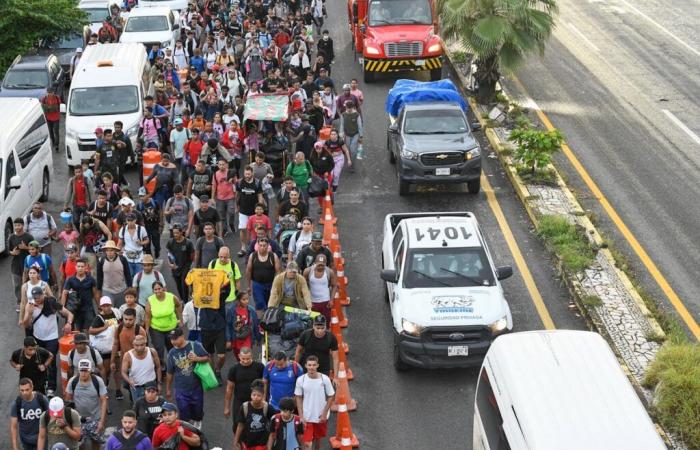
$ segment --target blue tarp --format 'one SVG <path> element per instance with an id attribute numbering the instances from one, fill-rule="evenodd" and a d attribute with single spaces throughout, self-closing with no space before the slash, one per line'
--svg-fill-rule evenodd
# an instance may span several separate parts
<path id="1" fill-rule="evenodd" d="M 385 105 L 385 111 L 390 115 L 397 116 L 404 104 L 425 101 L 451 101 L 459 104 L 466 113 L 469 109 L 467 103 L 464 101 L 456 87 L 449 78 L 433 82 L 423 82 L 405 79 L 400 79 L 395 82 L 394 86 L 388 93 Z"/>

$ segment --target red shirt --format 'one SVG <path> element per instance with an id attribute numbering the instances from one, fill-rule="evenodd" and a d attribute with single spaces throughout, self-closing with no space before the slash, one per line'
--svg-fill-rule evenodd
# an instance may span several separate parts
<path id="1" fill-rule="evenodd" d="M 246 228 L 249 234 L 252 236 L 256 229 L 259 224 L 262 224 L 268 232 L 272 227 L 271 222 L 267 215 L 264 214 L 260 216 L 255 215 L 249 216 L 248 222 Z"/>
<path id="2" fill-rule="evenodd" d="M 190 165 L 194 166 L 199 159 L 204 144 L 200 141 L 195 141 L 191 140 L 186 143 L 184 147 L 184 151 L 187 155 L 189 157 Z"/>
<path id="3" fill-rule="evenodd" d="M 46 120 L 53 122 L 60 120 L 60 107 L 61 99 L 56 95 L 48 95 L 43 96 L 40 101 L 44 110 Z"/>
<path id="4" fill-rule="evenodd" d="M 153 448 L 157 448 L 178 432 L 178 427 L 180 426 L 180 422 L 178 419 L 173 426 L 169 426 L 163 422 L 154 429 L 152 443 Z M 190 447 L 183 441 L 181 440 L 177 450 L 189 450 Z M 184 431 L 185 436 L 191 436 L 194 434 L 190 431 L 186 429 Z"/>
<path id="5" fill-rule="evenodd" d="M 83 207 L 87 207 L 86 191 L 86 187 L 84 182 L 84 178 L 82 176 L 74 180 L 74 194 L 75 198 L 74 201 L 76 206 Z"/>

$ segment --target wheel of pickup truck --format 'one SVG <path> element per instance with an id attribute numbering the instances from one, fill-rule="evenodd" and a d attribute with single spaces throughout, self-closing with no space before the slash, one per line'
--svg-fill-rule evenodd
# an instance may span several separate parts
<path id="1" fill-rule="evenodd" d="M 393 363 L 396 370 L 402 372 L 407 370 L 411 367 L 404 362 L 401 358 L 399 350 L 399 343 L 398 338 L 394 332 L 393 355 Z"/>
<path id="2" fill-rule="evenodd" d="M 401 179 L 399 175 L 398 186 L 399 184 L 399 195 L 402 196 L 408 195 L 410 192 L 410 184 L 402 180 Z"/>
<path id="3" fill-rule="evenodd" d="M 468 192 L 471 194 L 478 194 L 480 191 L 480 178 L 475 180 L 467 182 Z"/>
<path id="4" fill-rule="evenodd" d="M 442 68 L 440 67 L 441 68 L 431 69 L 430 72 L 430 80 L 433 81 L 438 81 L 442 79 Z"/>
<path id="5" fill-rule="evenodd" d="M 395 164 L 396 163 L 396 159 L 391 149 L 390 140 L 389 136 L 387 134 L 387 144 L 386 142 L 389 157 L 389 161 L 391 164 Z"/>

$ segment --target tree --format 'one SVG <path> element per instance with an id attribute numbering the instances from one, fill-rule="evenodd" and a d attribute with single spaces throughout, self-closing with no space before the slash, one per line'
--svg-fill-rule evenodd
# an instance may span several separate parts
<path id="1" fill-rule="evenodd" d="M 481 103 L 491 102 L 495 93 L 495 86 L 500 76 L 500 71 L 512 72 L 522 63 L 528 54 L 537 51 L 543 55 L 546 41 L 555 27 L 554 18 L 557 12 L 556 0 L 438 0 L 438 11 L 440 11 L 442 31 L 445 38 L 457 40 L 465 49 L 474 53 L 477 67 L 475 75 L 479 87 L 477 97 Z"/>
<path id="2" fill-rule="evenodd" d="M 529 171 L 532 176 L 536 176 L 538 170 L 544 168 L 551 163 L 552 154 L 560 149 L 563 142 L 564 138 L 558 130 L 544 131 L 531 128 L 519 128 L 514 130 L 510 133 L 509 138 L 516 146 L 514 157 Z"/>
<path id="3" fill-rule="evenodd" d="M 78 0 L 3 0 L 2 5 L 3 12 L 0 16 L 0 74 L 4 72 L 18 54 L 24 54 L 42 39 L 58 36 L 74 31 L 81 31 L 83 25 L 87 23 L 87 13 L 77 8 Z"/>

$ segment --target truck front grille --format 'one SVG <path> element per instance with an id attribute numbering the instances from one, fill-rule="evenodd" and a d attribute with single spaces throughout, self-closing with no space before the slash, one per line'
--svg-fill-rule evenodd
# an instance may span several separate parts
<path id="1" fill-rule="evenodd" d="M 421 57 L 423 50 L 423 43 L 419 41 L 415 41 L 413 42 L 394 42 L 386 43 L 384 47 L 387 57 Z"/>
<path id="2" fill-rule="evenodd" d="M 442 152 L 440 153 L 434 153 L 424 154 L 420 156 L 422 163 L 426 166 L 442 166 L 458 164 L 464 162 L 464 154 L 460 152 Z"/>
<path id="3" fill-rule="evenodd" d="M 82 152 L 92 152 L 96 151 L 96 146 L 95 141 L 87 141 L 79 140 L 78 145 L 78 149 Z"/>
<path id="4" fill-rule="evenodd" d="M 423 330 L 424 337 L 433 342 L 462 344 L 467 343 L 474 343 L 487 341 L 491 339 L 491 333 L 488 328 L 480 326 L 473 326 L 471 327 L 436 327 Z"/>

